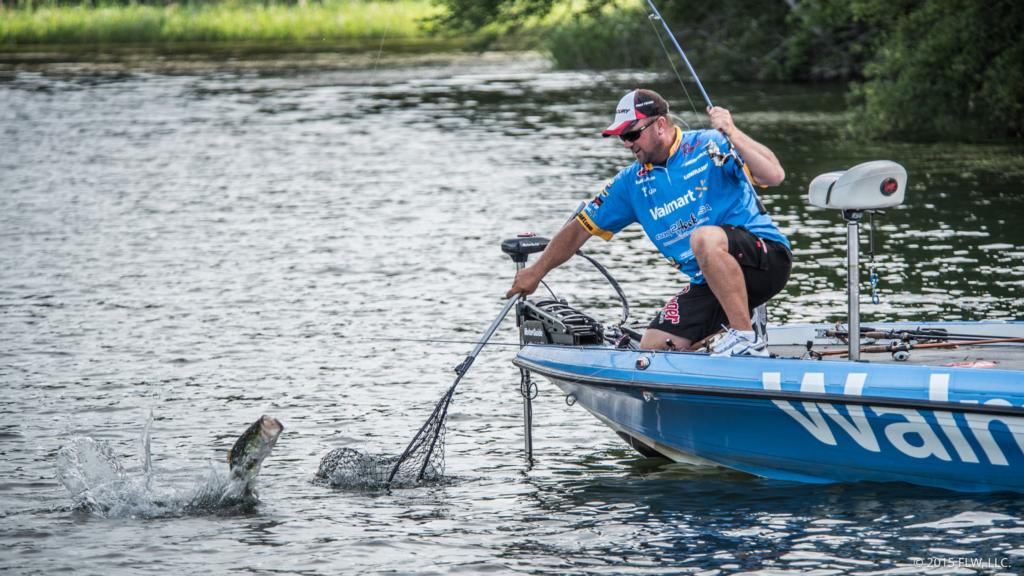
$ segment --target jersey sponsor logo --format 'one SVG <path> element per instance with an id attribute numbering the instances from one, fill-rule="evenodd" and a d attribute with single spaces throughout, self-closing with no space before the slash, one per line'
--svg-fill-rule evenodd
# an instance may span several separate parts
<path id="1" fill-rule="evenodd" d="M 692 170 L 683 176 L 683 180 L 687 180 L 707 170 L 709 165 L 707 162 L 700 167 Z"/>
<path id="2" fill-rule="evenodd" d="M 587 231 L 593 234 L 596 233 L 595 227 L 592 223 L 589 218 L 579 217 L 577 219 L 584 227 Z M 583 217 L 583 214 L 579 215 Z"/>
<path id="3" fill-rule="evenodd" d="M 645 183 L 653 181 L 656 179 L 655 176 L 648 174 L 642 177 L 638 177 L 635 181 L 635 185 L 641 185 Z"/>
<path id="4" fill-rule="evenodd" d="M 694 227 L 698 221 L 697 215 L 691 212 L 689 219 L 685 221 L 681 219 L 676 221 L 669 229 L 655 236 L 655 239 L 659 241 L 674 235 L 684 233 Z"/>
<path id="5" fill-rule="evenodd" d="M 638 170 L 637 175 L 636 173 L 637 178 L 641 178 L 649 174 L 650 173 L 650 169 L 648 166 L 644 165 Z"/>
<path id="6" fill-rule="evenodd" d="M 689 237 L 690 233 L 689 231 L 695 228 L 708 222 L 710 218 L 702 218 L 686 222 L 686 231 L 679 232 L 676 237 L 664 242 L 666 248 Z"/>
<path id="7" fill-rule="evenodd" d="M 674 235 L 678 235 L 685 236 L 687 232 L 698 225 L 707 221 L 707 218 L 702 218 L 704 215 L 713 210 L 709 204 L 703 204 L 696 213 L 691 212 L 688 220 L 678 220 L 669 227 L 669 229 L 655 236 L 655 239 L 659 241 Z M 674 243 L 679 240 L 674 240 L 667 243 L 666 245 Z"/>
<path id="8" fill-rule="evenodd" d="M 599 207 L 603 204 L 603 200 L 601 196 L 602 195 L 599 195 L 594 197 L 592 201 L 592 205 L 596 208 Z"/>
<path id="9" fill-rule="evenodd" d="M 680 208 L 687 206 L 690 202 L 695 200 L 694 193 L 691 189 L 685 194 L 675 199 L 660 206 L 657 206 L 649 210 L 651 216 L 654 220 L 658 220 L 663 217 L 668 215 Z"/>
<path id="10" fill-rule="evenodd" d="M 707 156 L 706 150 L 701 152 L 701 153 L 694 157 L 688 160 L 683 163 L 683 167 L 687 167 L 699 161 Z"/>
<path id="11" fill-rule="evenodd" d="M 685 143 L 680 146 L 681 153 L 685 155 L 692 153 L 696 149 L 697 145 L 695 144 L 687 144 Z"/>

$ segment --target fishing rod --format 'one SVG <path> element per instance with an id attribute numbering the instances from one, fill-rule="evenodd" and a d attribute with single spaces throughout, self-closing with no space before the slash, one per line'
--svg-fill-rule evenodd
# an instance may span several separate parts
<path id="1" fill-rule="evenodd" d="M 965 346 L 1006 343 L 1024 343 L 1024 338 L 994 338 L 985 340 L 971 340 L 955 342 L 940 342 L 917 344 L 903 343 L 895 345 L 864 346 L 858 350 L 863 353 L 883 353 L 906 352 L 917 349 L 940 348 L 953 348 L 961 346 Z M 818 357 L 840 355 L 848 354 L 848 350 L 829 350 L 813 353 Z"/>
<path id="2" fill-rule="evenodd" d="M 701 93 L 709 109 L 714 106 L 709 96 L 681 46 L 656 7 L 652 0 L 646 0 L 656 20 L 660 21 L 666 33 L 679 53 Z"/>
<path id="3" fill-rule="evenodd" d="M 950 333 L 943 330 L 925 329 L 901 330 L 896 329 L 884 330 L 878 330 L 870 328 L 861 328 L 860 333 L 863 337 L 875 339 L 929 339 L 938 340 L 949 339 L 972 340 L 988 340 L 1001 337 L 994 335 L 989 335 L 954 333 Z M 829 330 L 824 333 L 827 337 L 845 338 L 849 336 L 849 332 L 842 330 Z"/>
<path id="4" fill-rule="evenodd" d="M 652 0 L 645 0 L 650 9 L 653 18 L 661 23 L 667 35 L 681 57 L 703 97 L 709 112 L 714 105 L 695 70 L 678 41 Z M 736 150 L 728 134 L 721 133 L 732 151 L 731 155 L 737 161 L 746 181 L 750 186 L 760 214 L 767 214 L 767 210 L 756 191 L 756 187 L 752 176 L 746 168 L 745 163 Z M 716 160 L 716 165 L 721 165 L 730 154 L 725 154 L 722 161 Z M 681 85 L 683 79 L 679 78 Z M 668 61 L 671 65 L 671 57 Z M 685 92 L 685 85 L 682 86 Z"/>

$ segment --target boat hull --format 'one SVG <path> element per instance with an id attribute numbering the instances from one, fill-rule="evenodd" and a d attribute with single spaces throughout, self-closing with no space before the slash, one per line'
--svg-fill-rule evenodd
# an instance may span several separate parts
<path id="1" fill-rule="evenodd" d="M 678 461 L 703 460 L 768 478 L 813 483 L 872 481 L 898 481 L 967 492 L 1024 491 L 1024 379 L 1019 371 L 970 369 L 947 367 L 874 365 L 863 363 L 750 358 L 714 358 L 700 354 L 534 345 L 523 348 L 514 363 L 546 377 L 612 429 L 657 452 Z"/>

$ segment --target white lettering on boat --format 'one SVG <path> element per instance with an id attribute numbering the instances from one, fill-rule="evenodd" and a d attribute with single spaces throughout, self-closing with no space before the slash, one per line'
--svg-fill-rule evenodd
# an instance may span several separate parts
<path id="1" fill-rule="evenodd" d="M 979 463 L 978 458 L 956 423 L 952 413 L 944 411 L 934 411 L 935 415 L 940 427 L 956 451 L 962 461 L 972 463 Z M 937 402 L 948 402 L 948 392 L 949 374 L 932 374 L 929 383 L 929 400 Z"/>
<path id="2" fill-rule="evenodd" d="M 993 415 L 975 414 L 967 414 L 966 419 L 969 428 L 990 462 L 996 465 L 1009 465 L 1005 457 L 992 435 L 990 428 L 993 422 L 1000 422 L 1009 429 L 1020 449 L 1024 452 L 1024 418 Z M 1009 402 L 1003 399 L 986 400 L 985 405 L 1011 406 Z"/>
<path id="3" fill-rule="evenodd" d="M 979 459 L 953 413 L 946 411 L 932 411 L 892 407 L 866 406 L 877 418 L 873 419 L 875 427 L 882 427 L 881 431 L 891 446 L 907 456 L 921 459 L 933 457 L 943 461 L 952 461 L 953 457 L 940 437 L 940 432 L 956 452 L 956 457 L 966 463 L 980 463 Z M 863 405 L 844 404 L 845 416 L 832 403 L 801 401 L 802 411 L 793 402 L 784 400 L 772 400 L 773 404 L 791 417 L 816 439 L 826 445 L 837 446 L 839 440 L 828 422 L 829 418 L 861 447 L 872 452 L 881 452 L 881 446 Z M 968 413 L 963 416 L 967 429 L 992 465 L 1009 466 L 1006 456 L 992 434 L 991 425 L 997 422 L 1008 430 L 1024 455 L 1024 418 L 1019 417 Z M 949 374 L 931 374 L 929 378 L 929 401 L 948 402 Z M 807 372 L 802 377 L 799 392 L 825 394 L 825 373 Z M 861 397 L 867 374 L 863 373 L 848 373 L 842 395 Z M 763 372 L 762 385 L 765 390 L 781 391 L 781 374 L 777 372 Z M 995 398 L 986 401 L 985 405 L 1012 406 L 1007 400 Z M 926 417 L 930 411 L 939 429 Z M 970 401 L 961 401 L 966 404 L 977 403 Z"/>
<path id="4" fill-rule="evenodd" d="M 834 421 L 862 447 L 873 452 L 879 452 L 880 448 L 862 407 L 858 405 L 846 405 L 849 417 L 844 417 L 832 404 L 824 403 L 802 402 L 806 416 L 797 410 L 791 402 L 778 400 L 771 401 L 792 417 L 820 441 L 826 444 L 836 446 L 837 442 L 829 426 L 822 416 L 822 412 Z M 825 393 L 824 373 L 804 373 L 800 388 L 801 392 Z M 866 373 L 849 373 L 847 377 L 844 394 L 859 396 L 866 378 Z M 763 373 L 763 387 L 767 390 L 781 390 L 781 375 L 777 373 Z"/>

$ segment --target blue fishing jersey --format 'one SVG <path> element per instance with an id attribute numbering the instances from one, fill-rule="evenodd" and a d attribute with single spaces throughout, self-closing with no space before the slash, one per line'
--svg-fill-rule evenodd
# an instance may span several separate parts
<path id="1" fill-rule="evenodd" d="M 636 162 L 620 171 L 576 217 L 589 232 L 606 240 L 630 224 L 639 222 L 652 242 L 671 264 L 690 277 L 692 283 L 701 284 L 705 282 L 690 245 L 690 237 L 695 228 L 705 225 L 729 225 L 745 228 L 757 237 L 779 242 L 791 249 L 790 244 L 767 214 L 760 213 L 756 195 L 735 158 L 721 153 L 729 151 L 729 143 L 718 130 L 681 131 L 677 126 L 675 141 L 664 166 Z"/>

